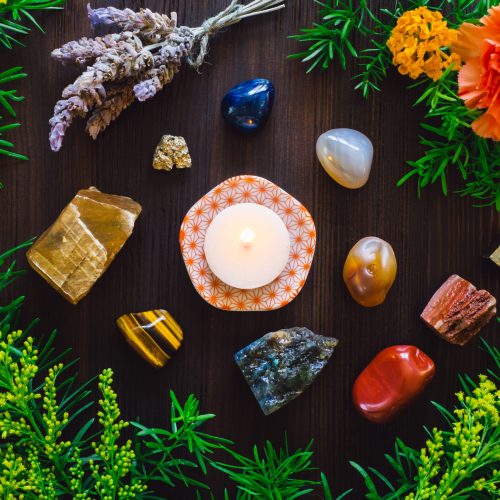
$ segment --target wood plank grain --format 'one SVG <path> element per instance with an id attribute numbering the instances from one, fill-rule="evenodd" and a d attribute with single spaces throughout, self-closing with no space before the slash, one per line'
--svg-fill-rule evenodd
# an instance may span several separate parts
<path id="1" fill-rule="evenodd" d="M 47 122 L 64 86 L 75 77 L 75 71 L 50 61 L 49 52 L 66 41 L 89 34 L 84 0 L 74 0 L 61 12 L 41 15 L 46 35 L 35 32 L 26 39 L 28 47 L 2 53 L 2 67 L 21 63 L 31 76 L 20 84 L 20 93 L 27 96 L 27 102 L 19 107 L 23 127 L 13 136 L 20 149 L 32 158 L 26 165 L 0 159 L 0 177 L 7 187 L 0 194 L 0 247 L 4 249 L 44 230 L 79 189 L 94 185 L 107 192 L 131 196 L 145 207 L 134 234 L 90 295 L 76 307 L 66 303 L 32 271 L 16 285 L 27 295 L 26 317 L 43 317 L 41 331 L 58 327 L 60 348 L 71 346 L 79 358 L 82 381 L 108 365 L 116 371 L 115 382 L 124 416 L 160 426 L 165 423 L 168 389 L 173 388 L 181 398 L 192 392 L 201 398 L 203 408 L 218 415 L 208 430 L 233 438 L 242 452 L 267 439 L 282 443 L 286 430 L 291 446 L 301 446 L 315 438 L 316 465 L 326 472 L 338 492 L 354 486 L 354 498 L 361 498 L 360 476 L 347 464 L 349 459 L 379 467 L 397 435 L 417 446 L 423 443 L 422 425 L 440 422 L 428 400 L 451 403 L 457 384 L 456 372 L 478 373 L 488 360 L 474 342 L 460 350 L 439 340 L 422 325 L 418 316 L 427 300 L 448 275 L 455 272 L 498 295 L 498 273 L 480 258 L 483 251 L 500 233 L 499 217 L 492 209 L 473 209 L 469 200 L 453 196 L 443 198 L 436 187 L 426 190 L 418 201 L 413 184 L 396 189 L 396 181 L 405 171 L 405 160 L 417 158 L 421 151 L 417 144 L 419 110 L 410 107 L 415 96 L 404 89 L 407 81 L 391 72 L 382 92 L 366 102 L 353 88 L 351 74 L 335 67 L 326 72 L 305 75 L 305 67 L 285 57 L 299 48 L 288 36 L 315 19 L 317 9 L 311 1 L 289 1 L 286 11 L 236 25 L 217 37 L 211 45 L 209 61 L 198 74 L 185 67 L 171 85 L 150 102 L 132 105 L 95 143 L 85 133 L 81 121 L 71 128 L 60 154 L 49 151 Z M 217 311 L 201 300 L 189 281 L 178 247 L 178 230 L 184 214 L 199 197 L 226 177 L 249 172 L 269 178 L 299 199 L 314 214 L 318 235 L 317 254 L 309 280 L 299 297 L 285 309 L 269 313 L 248 314 Z M 236 351 L 267 332 L 289 326 L 306 326 L 318 333 L 336 336 L 341 342 L 329 365 L 306 393 L 278 413 L 264 418 L 232 358 Z M 384 347 L 401 343 L 418 345 L 437 362 L 437 377 L 423 398 L 392 425 L 378 427 L 357 416 L 350 399 L 352 383 L 363 367 Z M 369 235 L 381 236 L 393 245 L 399 262 L 398 278 L 386 302 L 374 310 L 363 309 L 351 300 L 342 281 L 341 269 L 348 250 L 359 238 Z M 160 307 L 168 309 L 184 328 L 186 345 L 163 371 L 153 371 L 127 346 L 114 324 L 122 313 Z M 369 184 L 359 191 L 347 191 L 330 180 L 316 161 L 314 144 L 323 131 L 339 126 L 360 129 L 376 144 L 373 171 Z M 271 78 L 278 94 L 272 116 L 264 130 L 252 137 L 242 137 L 224 125 L 218 111 L 223 94 L 237 82 L 257 76 Z M 150 168 L 153 149 L 164 132 L 186 136 L 195 163 L 191 171 L 164 174 Z M 141 1 L 137 2 L 99 2 L 95 5 L 146 6 L 159 11 L 178 11 L 180 22 L 194 26 L 226 6 L 227 0 Z M 219 494 L 224 485 L 221 476 L 212 476 Z M 494 325 L 484 331 L 486 339 L 495 340 Z M 187 498 L 182 488 L 168 498 Z"/>

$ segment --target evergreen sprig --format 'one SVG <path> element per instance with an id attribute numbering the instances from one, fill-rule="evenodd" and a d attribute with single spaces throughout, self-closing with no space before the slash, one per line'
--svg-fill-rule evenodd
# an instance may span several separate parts
<path id="1" fill-rule="evenodd" d="M 450 169 L 458 172 L 465 187 L 458 190 L 458 194 L 469 196 L 477 200 L 479 206 L 494 205 L 500 212 L 500 143 L 482 138 L 475 134 L 471 127 L 472 122 L 480 115 L 480 111 L 467 108 L 457 94 L 458 88 L 456 76 L 450 67 L 437 82 L 430 82 L 414 105 L 425 104 L 428 110 L 421 126 L 425 133 L 420 138 L 420 143 L 426 150 L 418 160 L 407 162 L 412 169 L 399 180 L 398 187 L 413 177 L 417 177 L 418 193 L 427 186 L 439 182 L 444 195 L 448 193 L 448 177 Z M 416 84 L 421 85 L 429 80 L 423 80 Z"/>
<path id="2" fill-rule="evenodd" d="M 322 20 L 309 28 L 302 29 L 300 34 L 292 37 L 303 43 L 310 44 L 306 50 L 290 56 L 309 64 L 308 72 L 318 67 L 326 69 L 337 59 L 345 70 L 349 54 L 356 59 L 359 71 L 354 77 L 356 87 L 367 99 L 372 91 L 380 91 L 382 83 L 392 65 L 392 56 L 386 44 L 398 19 L 406 11 L 422 7 L 443 12 L 451 28 L 456 29 L 464 22 L 477 22 L 491 7 L 499 4 L 499 0 L 422 0 L 396 1 L 391 9 L 381 8 L 375 13 L 367 0 L 356 2 L 349 0 L 314 0 L 321 5 L 320 13 Z M 458 174 L 463 185 L 457 190 L 458 194 L 473 198 L 476 206 L 495 206 L 500 213 L 500 143 L 477 136 L 471 128 L 472 122 L 480 115 L 480 111 L 468 109 L 457 95 L 458 87 L 456 73 L 449 67 L 438 82 L 423 77 L 410 87 L 425 87 L 416 104 L 428 107 L 422 127 L 425 133 L 418 139 L 424 150 L 423 156 L 414 161 L 409 161 L 410 170 L 398 182 L 399 187 L 416 176 L 419 197 L 422 189 L 435 183 L 440 183 L 443 194 L 448 195 L 448 179 L 452 171 Z M 368 40 L 368 46 L 360 50 L 354 47 L 354 35 L 355 31 Z"/>
<path id="3" fill-rule="evenodd" d="M 19 37 L 28 34 L 31 30 L 30 24 L 35 26 L 38 29 L 43 32 L 43 29 L 33 16 L 34 12 L 45 10 L 53 10 L 58 9 L 66 0 L 5 0 L 0 2 L 0 43 L 7 48 L 11 48 L 15 44 L 23 45 Z"/>
<path id="4" fill-rule="evenodd" d="M 171 391 L 170 428 L 154 428 L 121 419 L 117 393 L 112 389 L 113 373 L 107 368 L 97 377 L 100 396 L 96 416 L 88 415 L 95 403 L 92 397 L 95 378 L 82 385 L 78 384 L 74 368 L 76 362 L 64 363 L 69 351 L 57 354 L 54 347 L 55 331 L 39 346 L 28 333 L 32 325 L 24 332 L 13 329 L 24 299 L 20 297 L 0 307 L 0 457 L 0 498 L 51 499 L 59 497 L 81 499 L 160 499 L 155 490 L 185 485 L 197 492 L 206 491 L 214 498 L 204 479 L 210 468 L 222 471 L 236 487 L 235 498 L 249 498 L 252 491 L 265 500 L 278 500 L 296 498 L 315 491 L 327 500 L 334 499 L 326 478 L 322 473 L 318 480 L 310 480 L 306 475 L 315 471 L 312 465 L 313 454 L 310 445 L 305 449 L 277 451 L 271 443 L 266 444 L 264 456 L 259 456 L 256 447 L 253 456 L 247 457 L 236 452 L 230 440 L 204 432 L 202 427 L 216 415 L 201 413 L 198 399 L 191 394 L 183 405 Z M 30 241 L 0 255 L 0 293 L 20 275 L 14 263 L 4 267 L 15 251 L 30 245 Z M 232 463 L 218 461 L 216 454 L 226 455 Z"/>
<path id="5" fill-rule="evenodd" d="M 23 45 L 20 38 L 30 32 L 32 25 L 43 32 L 42 28 L 33 15 L 37 11 L 60 9 L 65 0 L 0 0 L 0 46 L 10 49 L 15 45 Z M 21 67 L 17 66 L 0 73 L 0 110 L 2 107 L 11 118 L 16 118 L 16 113 L 12 103 L 22 101 L 24 97 L 17 95 L 16 89 L 1 89 L 2 85 L 27 76 Z M 12 121 L 5 123 L 6 119 L 0 112 L 0 156 L 5 156 L 20 160 L 29 160 L 26 156 L 15 151 L 13 143 L 5 138 L 5 134 L 21 126 L 20 122 Z M 0 190 L 4 187 L 0 181 Z"/>
<path id="6" fill-rule="evenodd" d="M 499 4 L 498 0 L 410 0 L 406 1 L 396 0 L 392 9 L 381 8 L 377 11 L 369 6 L 377 3 L 366 0 L 312 0 L 320 6 L 319 14 L 322 19 L 309 28 L 302 28 L 299 34 L 289 37 L 308 45 L 306 50 L 290 55 L 291 59 L 299 59 L 308 65 L 308 73 L 317 68 L 326 69 L 337 59 L 345 70 L 349 56 L 356 58 L 361 71 L 353 77 L 357 82 L 356 86 L 367 99 L 372 90 L 381 91 L 380 84 L 385 78 L 392 63 L 392 56 L 386 43 L 399 17 L 406 11 L 424 6 L 443 13 L 452 29 L 456 29 L 464 22 L 476 22 L 487 13 L 488 9 Z M 358 50 L 354 45 L 354 36 L 357 32 L 368 41 L 368 46 Z"/>
<path id="7" fill-rule="evenodd" d="M 25 100 L 24 97 L 18 95 L 16 89 L 5 89 L 1 87 L 13 81 L 24 78 L 28 75 L 23 72 L 21 67 L 17 66 L 4 71 L 0 73 L 0 105 L 10 117 L 15 118 L 16 116 L 16 112 L 12 104 Z M 13 151 L 14 145 L 12 142 L 2 138 L 6 132 L 19 127 L 20 123 L 14 122 L 3 124 L 4 118 L 0 113 L 0 155 L 5 155 L 16 159 L 25 160 L 29 159 L 24 155 L 20 154 Z"/>
<path id="8" fill-rule="evenodd" d="M 313 27 L 300 29 L 300 34 L 290 36 L 292 38 L 309 45 L 304 51 L 290 55 L 289 58 L 298 59 L 309 65 L 307 74 L 318 67 L 325 71 L 333 61 L 339 60 L 341 67 L 346 70 L 347 60 L 349 55 L 355 58 L 359 56 L 353 44 L 353 34 L 358 32 L 365 36 L 372 33 L 367 23 L 370 19 L 376 19 L 368 6 L 368 0 L 327 0 L 323 2 L 319 0 L 314 0 L 320 7 L 321 22 L 314 23 Z"/>
<path id="9" fill-rule="evenodd" d="M 305 449 L 299 449 L 291 453 L 285 440 L 285 448 L 277 450 L 271 442 L 267 441 L 261 453 L 256 445 L 253 449 L 253 453 L 248 457 L 240 454 L 226 447 L 223 448 L 233 460 L 233 463 L 214 462 L 212 466 L 224 473 L 227 477 L 237 485 L 237 494 L 234 498 L 238 500 L 248 500 L 256 498 L 267 499 L 292 499 L 309 496 L 314 493 L 318 486 L 323 485 L 326 499 L 333 497 L 323 474 L 320 480 L 308 480 L 301 475 L 313 470 L 312 463 L 313 454 L 311 441 Z M 350 490 L 340 497 L 346 496 Z M 225 498 L 229 499 L 227 491 Z"/>
<path id="10" fill-rule="evenodd" d="M 412 500 L 429 498 L 458 500 L 472 498 L 476 500 L 498 498 L 500 489 L 500 471 L 498 467 L 500 460 L 500 392 L 497 385 L 500 380 L 500 352 L 482 340 L 484 349 L 488 351 L 496 366 L 485 374 L 479 375 L 477 382 L 468 376 L 459 376 L 462 390 L 456 394 L 457 402 L 455 409 L 450 411 L 438 403 L 432 403 L 446 421 L 445 429 L 425 429 L 428 437 L 424 447 L 419 450 L 409 447 L 400 438 L 395 441 L 394 454 L 385 456 L 395 474 L 395 479 L 389 478 L 373 467 L 365 468 L 355 462 L 350 463 L 363 477 L 367 491 L 365 497 L 370 500 Z M 380 493 L 380 488 L 384 489 L 387 493 Z"/>

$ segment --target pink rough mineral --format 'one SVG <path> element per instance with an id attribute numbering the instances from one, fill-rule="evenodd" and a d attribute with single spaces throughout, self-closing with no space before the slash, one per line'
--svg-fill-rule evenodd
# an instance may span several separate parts
<path id="1" fill-rule="evenodd" d="M 434 294 L 421 315 L 422 320 L 443 339 L 453 344 L 464 345 L 480 331 L 496 314 L 496 299 L 486 290 L 478 290 L 471 283 L 457 275 L 452 275 Z"/>

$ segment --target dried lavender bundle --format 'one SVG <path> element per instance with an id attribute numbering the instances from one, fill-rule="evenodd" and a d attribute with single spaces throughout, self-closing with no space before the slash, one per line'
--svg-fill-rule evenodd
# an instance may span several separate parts
<path id="1" fill-rule="evenodd" d="M 173 12 L 170 17 L 145 9 L 135 12 L 129 9 L 120 10 L 112 7 L 93 9 L 88 6 L 88 14 L 92 28 L 103 27 L 120 32 L 94 38 L 85 38 L 67 43 L 52 52 L 52 57 L 63 64 L 75 65 L 84 71 L 73 83 L 64 89 L 61 100 L 56 103 L 53 116 L 49 122 L 51 129 L 49 139 L 52 150 L 57 151 L 61 148 L 66 131 L 75 117 L 84 118 L 91 112 L 86 129 L 94 139 L 135 100 L 144 101 L 152 97 L 172 80 L 185 61 L 195 69 L 199 68 L 207 55 L 209 38 L 219 31 L 248 17 L 269 13 L 284 7 L 285 0 L 253 0 L 246 5 L 237 0 L 232 0 L 229 6 L 217 15 L 208 19 L 199 28 L 177 27 L 177 15 Z"/>
<path id="2" fill-rule="evenodd" d="M 138 13 L 127 8 L 122 10 L 112 7 L 93 9 L 87 4 L 88 15 L 90 22 L 92 28 L 105 27 L 122 31 L 133 31 L 140 35 L 142 39 L 154 42 L 159 42 L 163 38 L 167 37 L 176 27 L 177 18 L 176 13 L 172 13 L 170 18 L 163 14 L 155 13 L 148 9 L 141 9 Z"/>
<path id="3" fill-rule="evenodd" d="M 103 37 L 90 38 L 84 37 L 79 40 L 69 42 L 59 48 L 52 51 L 51 55 L 54 59 L 59 61 L 64 65 L 74 65 L 85 69 L 89 64 L 93 64 L 97 58 L 102 56 L 107 49 L 116 48 L 127 42 L 127 38 L 124 33 L 108 34 Z"/>
<path id="4" fill-rule="evenodd" d="M 112 88 L 108 89 L 106 99 L 96 108 L 95 108 L 87 122 L 86 129 L 87 133 L 94 139 L 98 136 L 98 134 L 108 127 L 110 123 L 116 119 L 120 114 L 134 102 L 135 98 L 134 91 L 130 82 L 125 82 Z"/>

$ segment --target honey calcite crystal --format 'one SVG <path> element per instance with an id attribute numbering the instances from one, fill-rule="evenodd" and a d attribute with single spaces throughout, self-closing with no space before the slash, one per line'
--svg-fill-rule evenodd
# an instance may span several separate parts
<path id="1" fill-rule="evenodd" d="M 478 290 L 473 284 L 457 275 L 452 275 L 447 280 L 435 293 L 421 314 L 421 318 L 435 333 L 448 342 L 462 346 L 474 337 L 496 314 L 496 300 L 487 290 Z"/>
<path id="2" fill-rule="evenodd" d="M 42 276 L 45 280 L 71 303 L 76 304 L 89 293 L 90 289 L 106 270 L 132 233 L 134 224 L 142 209 L 140 205 L 128 197 L 106 194 L 93 187 L 79 191 L 70 203 L 66 206 L 57 219 L 38 239 L 27 253 L 27 259 L 32 268 Z"/>

